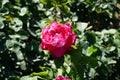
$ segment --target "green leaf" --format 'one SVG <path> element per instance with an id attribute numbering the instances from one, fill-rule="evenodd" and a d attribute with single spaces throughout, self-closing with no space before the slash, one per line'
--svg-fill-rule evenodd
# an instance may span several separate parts
<path id="1" fill-rule="evenodd" d="M 47 4 L 47 0 L 39 0 L 41 3 L 46 4 Z"/>
<path id="2" fill-rule="evenodd" d="M 91 57 L 87 56 L 83 56 L 85 57 L 81 57 L 82 63 L 83 64 L 89 65 L 89 67 L 93 68 L 97 66 L 98 66 L 98 62 L 96 58 Z"/>
<path id="3" fill-rule="evenodd" d="M 8 0 L 2 0 L 2 7 L 7 3 L 10 1 Z"/>
<path id="4" fill-rule="evenodd" d="M 13 21 L 13 17 L 10 15 L 6 15 L 4 16 L 6 20 L 10 22 Z"/>
<path id="5" fill-rule="evenodd" d="M 82 53 L 82 48 L 79 46 L 81 45 L 77 46 L 77 49 L 72 50 L 69 55 L 70 55 L 71 59 L 72 66 L 74 73 L 75 78 L 76 77 L 75 79 L 78 80 L 83 80 L 84 71 L 83 70 L 81 61 Z"/>
<path id="6" fill-rule="evenodd" d="M 21 80 L 16 76 L 12 76 L 7 79 L 9 80 Z"/>
<path id="7" fill-rule="evenodd" d="M 72 62 L 77 63 L 77 65 L 81 57 L 82 52 L 82 48 L 79 46 L 78 45 L 77 49 L 72 50 L 70 53 L 71 58 Z"/>
<path id="8" fill-rule="evenodd" d="M 114 29 L 105 30 L 105 29 L 101 32 L 104 34 L 114 34 L 118 31 Z"/>
<path id="9" fill-rule="evenodd" d="M 96 42 L 96 37 L 95 33 L 94 33 L 90 31 L 89 31 L 85 33 L 85 35 L 87 39 L 87 41 L 91 44 L 95 44 Z"/>
<path id="10" fill-rule="evenodd" d="M 98 66 L 98 62 L 96 58 L 94 58 L 90 57 L 89 59 L 88 57 L 88 62 L 89 66 L 93 68 L 97 66 Z"/>
<path id="11" fill-rule="evenodd" d="M 26 62 L 25 61 L 21 61 L 20 63 L 20 67 L 22 70 L 26 70 L 27 69 L 26 64 Z M 18 52 L 17 56 L 19 54 L 20 55 Z M 22 53 L 20 54 L 22 55 Z M 22 57 L 23 56 L 21 56 L 21 57 Z"/>
<path id="12" fill-rule="evenodd" d="M 20 0 L 15 0 L 16 3 L 20 3 Z"/>
<path id="13" fill-rule="evenodd" d="M 14 39 L 12 40 L 7 40 L 5 46 L 6 44 L 6 48 L 10 50 L 12 50 L 12 48 L 21 47 L 25 48 L 23 47 L 25 47 L 25 43 L 21 43 L 17 41 Z M 13 48 L 13 50 L 14 50 L 14 49 Z"/>
<path id="14" fill-rule="evenodd" d="M 109 51 L 113 51 L 117 48 L 115 46 L 111 46 L 109 50 Z"/>
<path id="15" fill-rule="evenodd" d="M 77 46 L 74 45 L 70 46 L 74 49 L 78 49 Z"/>
<path id="16" fill-rule="evenodd" d="M 71 3 L 73 1 L 71 0 L 67 0 L 67 3 Z"/>
<path id="17" fill-rule="evenodd" d="M 96 9 L 95 9 L 97 13 L 102 13 L 102 9 L 100 7 L 96 7 Z"/>
<path id="18" fill-rule="evenodd" d="M 45 67 L 40 67 L 41 70 L 44 71 L 49 68 Z"/>
<path id="19" fill-rule="evenodd" d="M 56 58 L 55 56 L 54 61 L 54 62 L 57 68 L 59 68 L 63 65 L 64 61 L 64 56 L 61 58 Z"/>
<path id="20" fill-rule="evenodd" d="M 32 77 L 28 76 L 24 76 L 19 79 L 21 80 L 38 80 L 37 77 Z"/>
<path id="21" fill-rule="evenodd" d="M 40 72 L 36 73 L 38 72 L 34 72 L 30 75 L 35 76 L 39 76 L 43 78 L 47 78 L 48 77 L 48 73 L 44 71 L 42 72 Z"/>
<path id="22" fill-rule="evenodd" d="M 106 11 L 109 15 L 110 19 L 111 18 L 113 17 L 113 13 L 109 10 L 107 9 Z"/>
<path id="23" fill-rule="evenodd" d="M 78 17 L 77 16 L 73 16 L 72 19 L 72 21 L 78 21 Z"/>
<path id="24" fill-rule="evenodd" d="M 15 39 L 19 39 L 24 40 L 28 39 L 28 36 L 26 35 L 22 35 L 17 34 L 13 35 L 9 35 L 10 38 Z"/>
<path id="25" fill-rule="evenodd" d="M 62 13 L 67 14 L 69 14 L 70 13 L 69 8 L 66 4 L 62 4 L 58 6 L 58 7 Z"/>
<path id="26" fill-rule="evenodd" d="M 94 68 L 90 68 L 89 76 L 92 78 L 94 78 L 96 75 L 96 70 Z"/>
<path id="27" fill-rule="evenodd" d="M 17 48 L 11 48 L 11 51 L 15 52 L 18 59 L 19 60 L 23 60 L 24 58 L 22 52 L 20 51 L 20 47 L 15 47 Z"/>
<path id="28" fill-rule="evenodd" d="M 97 53 L 97 48 L 95 46 L 91 45 L 92 46 L 88 47 L 88 51 L 87 55 L 89 56 L 95 53 L 96 51 Z"/>
<path id="29" fill-rule="evenodd" d="M 120 47 L 120 40 L 119 39 L 115 39 L 114 42 L 117 47 Z"/>
<path id="30" fill-rule="evenodd" d="M 32 0 L 34 4 L 35 3 L 39 3 L 39 0 Z"/>
<path id="31" fill-rule="evenodd" d="M 104 10 L 105 9 L 107 8 L 109 4 L 101 4 L 101 6 Z"/>
<path id="32" fill-rule="evenodd" d="M 108 64 L 116 64 L 116 60 L 110 59 L 108 60 Z"/>
<path id="33" fill-rule="evenodd" d="M 14 45 L 15 41 L 13 40 L 7 40 L 6 43 L 6 48 L 11 49 Z"/>
<path id="34" fill-rule="evenodd" d="M 109 33 L 112 34 L 114 34 L 118 31 L 115 29 L 109 29 Z"/>
<path id="35" fill-rule="evenodd" d="M 20 13 L 20 16 L 24 16 L 27 12 L 27 8 L 26 7 L 22 7 L 24 8 L 21 8 L 19 15 Z"/>
<path id="36" fill-rule="evenodd" d="M 88 24 L 88 23 L 81 22 L 77 22 L 76 25 L 77 25 L 77 29 L 82 32 L 87 28 Z"/>
<path id="37" fill-rule="evenodd" d="M 22 21 L 18 18 L 14 18 L 10 24 L 9 23 L 9 27 L 15 31 L 16 32 L 20 31 L 21 30 L 23 25 Z"/>
<path id="38" fill-rule="evenodd" d="M 120 48 L 117 48 L 118 52 L 117 55 L 118 53 L 118 57 L 120 57 Z"/>
<path id="39" fill-rule="evenodd" d="M 0 22 L 0 29 L 3 29 L 4 28 L 4 24 L 1 20 Z"/>

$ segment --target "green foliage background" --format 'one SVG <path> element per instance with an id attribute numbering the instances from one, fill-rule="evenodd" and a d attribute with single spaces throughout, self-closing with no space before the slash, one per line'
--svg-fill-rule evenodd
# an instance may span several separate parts
<path id="1" fill-rule="evenodd" d="M 120 1 L 118 0 L 0 0 L 0 80 L 53 80 L 60 74 L 65 75 L 63 76 L 69 77 L 73 80 L 119 80 L 120 78 L 120 41 Z M 77 34 L 77 38 L 76 45 L 71 47 L 74 49 L 70 52 L 69 52 L 61 59 L 57 59 L 49 54 L 47 51 L 42 51 L 40 47 L 41 39 L 41 32 L 42 28 L 50 24 L 53 21 L 57 21 L 61 23 L 65 23 L 67 22 L 71 23 L 73 30 Z"/>

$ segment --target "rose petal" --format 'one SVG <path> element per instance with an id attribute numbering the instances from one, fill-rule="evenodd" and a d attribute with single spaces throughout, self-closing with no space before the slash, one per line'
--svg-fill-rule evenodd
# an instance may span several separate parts
<path id="1" fill-rule="evenodd" d="M 66 49 L 62 48 L 57 48 L 54 50 L 50 51 L 52 55 L 53 54 L 55 56 L 59 58 L 63 56 L 66 51 Z"/>
<path id="2" fill-rule="evenodd" d="M 68 23 L 64 24 L 60 24 L 57 22 L 52 22 L 50 25 L 45 28 L 42 29 L 42 42 L 40 46 L 41 46 L 43 50 L 49 50 L 51 55 L 53 55 L 57 57 L 62 57 L 65 53 L 67 51 L 71 49 L 71 45 L 75 44 L 76 39 L 76 35 L 74 33 L 71 28 L 71 25 Z"/>
<path id="3" fill-rule="evenodd" d="M 72 80 L 70 78 L 66 78 L 61 75 L 60 75 L 55 79 L 58 80 Z"/>

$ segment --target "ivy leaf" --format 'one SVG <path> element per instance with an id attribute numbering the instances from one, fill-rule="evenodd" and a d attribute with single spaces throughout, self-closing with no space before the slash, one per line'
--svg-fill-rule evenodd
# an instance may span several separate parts
<path id="1" fill-rule="evenodd" d="M 7 79 L 9 80 L 21 80 L 16 76 L 12 76 Z"/>

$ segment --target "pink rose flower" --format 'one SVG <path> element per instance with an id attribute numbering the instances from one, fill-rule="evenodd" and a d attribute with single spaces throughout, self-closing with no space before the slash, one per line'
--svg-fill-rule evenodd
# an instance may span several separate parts
<path id="1" fill-rule="evenodd" d="M 60 75 L 55 79 L 58 80 L 72 80 L 70 78 L 66 78 L 61 75 Z"/>
<path id="2" fill-rule="evenodd" d="M 40 45 L 43 50 L 49 50 L 51 55 L 53 55 L 60 58 L 61 57 L 65 54 L 65 52 L 71 49 L 71 45 L 74 45 L 76 40 L 76 36 L 73 31 L 72 32 L 71 25 L 68 23 L 64 24 L 60 24 L 57 22 L 53 22 L 45 28 L 42 29 L 42 41 Z"/>

